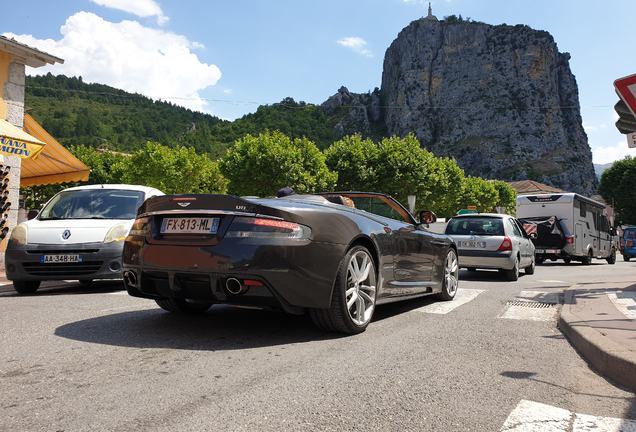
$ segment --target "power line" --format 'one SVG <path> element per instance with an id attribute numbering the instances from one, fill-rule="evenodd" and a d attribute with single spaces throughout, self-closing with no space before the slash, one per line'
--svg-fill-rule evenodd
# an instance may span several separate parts
<path id="1" fill-rule="evenodd" d="M 174 96 L 150 96 L 138 94 L 120 94 L 105 92 L 98 92 L 70 89 L 60 89 L 47 87 L 33 86 L 26 86 L 24 88 L 49 90 L 54 91 L 79 93 L 103 96 L 109 96 L 125 98 L 143 98 L 165 102 L 171 100 L 196 101 L 200 101 L 222 103 L 238 106 L 260 105 L 281 106 L 291 109 L 301 109 L 307 107 L 319 107 L 320 105 L 306 103 L 302 106 L 298 106 L 282 103 L 265 103 L 254 101 L 239 101 L 218 99 L 198 98 L 193 98 Z M 592 108 L 613 108 L 613 105 L 598 105 L 582 107 L 577 105 L 565 106 L 428 106 L 418 105 L 414 106 L 408 105 L 378 105 L 377 108 L 388 109 L 403 109 L 408 108 L 414 110 L 444 110 L 448 109 L 457 110 L 503 109 L 534 109 L 538 110 L 543 109 L 569 109 Z M 346 105 L 342 107 L 354 108 L 359 107 L 366 107 L 366 105 Z"/>

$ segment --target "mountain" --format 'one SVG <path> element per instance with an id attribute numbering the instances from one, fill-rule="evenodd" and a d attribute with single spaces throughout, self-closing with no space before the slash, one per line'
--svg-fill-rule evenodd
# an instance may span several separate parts
<path id="1" fill-rule="evenodd" d="M 370 112 L 381 106 L 382 119 L 388 135 L 404 136 L 413 133 L 424 147 L 439 157 L 454 157 L 467 174 L 506 181 L 532 180 L 588 196 L 594 195 L 598 182 L 592 161 L 592 153 L 582 126 L 576 80 L 569 67 L 569 54 L 559 52 L 551 35 L 544 31 L 536 31 L 526 26 L 490 25 L 479 22 L 465 21 L 452 16 L 441 22 L 430 15 L 412 23 L 401 31 L 385 54 L 381 89 L 376 99 L 366 103 L 367 118 L 371 120 Z M 361 131 L 365 129 L 361 107 L 351 111 Z M 355 128 L 345 128 L 343 133 L 351 133 Z"/>
<path id="2" fill-rule="evenodd" d="M 389 136 L 414 134 L 422 145 L 438 157 L 453 157 L 468 175 L 507 181 L 531 180 L 588 196 L 594 195 L 598 182 L 580 113 L 577 82 L 569 67 L 569 53 L 560 53 L 551 34 L 524 26 L 490 25 L 450 16 L 441 21 L 430 15 L 406 26 L 386 51 L 380 87 L 361 95 L 352 93 L 344 86 L 318 107 L 288 98 L 278 103 L 259 107 L 256 111 L 232 122 L 98 84 L 84 84 L 81 78 L 59 76 L 27 77 L 25 103 L 34 108 L 32 115 L 64 145 L 83 144 L 95 147 L 106 145 L 114 150 L 131 152 L 152 140 L 168 146 L 187 145 L 215 159 L 222 157 L 229 146 L 247 134 L 256 135 L 266 130 L 278 130 L 293 138 L 307 137 L 323 150 L 344 135 L 357 133 L 377 141 Z"/>
<path id="3" fill-rule="evenodd" d="M 594 164 L 594 169 L 597 177 L 600 181 L 600 178 L 603 172 L 607 169 L 613 166 L 613 162 L 610 163 L 604 164 Z"/>

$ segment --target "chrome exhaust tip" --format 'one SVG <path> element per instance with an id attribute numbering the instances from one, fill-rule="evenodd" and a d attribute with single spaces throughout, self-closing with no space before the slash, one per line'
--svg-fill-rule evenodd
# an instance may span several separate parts
<path id="1" fill-rule="evenodd" d="M 234 295 L 238 295 L 242 294 L 246 292 L 248 288 L 241 283 L 238 279 L 234 278 L 228 278 L 226 281 L 226 288 L 228 292 Z"/>
<path id="2" fill-rule="evenodd" d="M 125 272 L 124 273 L 124 277 L 126 281 L 127 284 L 133 286 L 137 287 L 138 285 L 138 281 L 136 273 L 133 271 L 127 271 Z"/>

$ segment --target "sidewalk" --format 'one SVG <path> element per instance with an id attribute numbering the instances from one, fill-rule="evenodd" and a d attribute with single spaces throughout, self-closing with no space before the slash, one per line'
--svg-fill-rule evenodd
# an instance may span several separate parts
<path id="1" fill-rule="evenodd" d="M 636 283 L 625 278 L 616 278 L 601 282 L 593 282 L 575 285 L 566 290 L 564 302 L 558 322 L 558 326 L 572 344 L 594 367 L 600 373 L 620 385 L 636 392 Z"/>

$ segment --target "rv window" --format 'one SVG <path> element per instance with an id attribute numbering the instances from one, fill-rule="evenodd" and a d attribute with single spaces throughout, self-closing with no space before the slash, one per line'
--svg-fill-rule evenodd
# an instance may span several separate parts
<path id="1" fill-rule="evenodd" d="M 581 202 L 580 207 L 580 216 L 582 217 L 586 217 L 586 203 Z"/>

